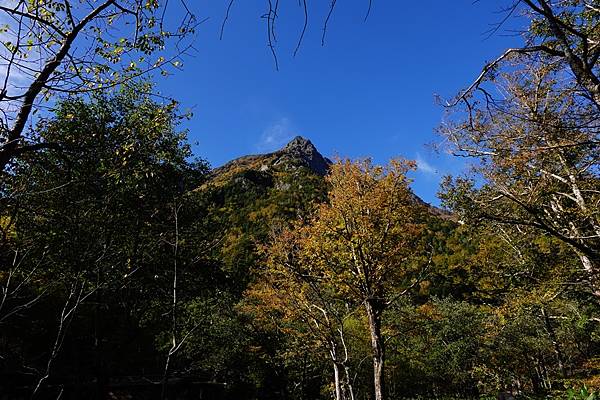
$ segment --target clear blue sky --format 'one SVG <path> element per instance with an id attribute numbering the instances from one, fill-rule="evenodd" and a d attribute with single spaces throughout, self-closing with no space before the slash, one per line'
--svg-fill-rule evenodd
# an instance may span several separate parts
<path id="1" fill-rule="evenodd" d="M 193 108 L 193 119 L 186 123 L 196 154 L 206 159 L 215 167 L 238 156 L 275 150 L 296 134 L 309 138 L 325 156 L 373 157 L 376 162 L 384 162 L 395 155 L 419 160 L 420 169 L 414 176 L 413 188 L 424 200 L 437 204 L 436 194 L 440 179 L 444 174 L 461 172 L 462 161 L 433 151 L 427 145 L 440 140 L 433 131 L 442 121 L 444 109 L 435 103 L 434 94 L 450 98 L 474 79 L 486 61 L 493 59 L 507 47 L 517 45 L 521 39 L 506 32 L 520 22 L 514 21 L 490 38 L 486 34 L 492 25 L 502 19 L 501 8 L 505 2 L 488 0 L 374 1 L 368 21 L 363 22 L 369 0 L 339 0 L 330 21 L 325 46 L 319 43 L 329 0 L 309 0 L 309 26 L 299 53 L 294 59 L 292 53 L 302 26 L 303 14 L 297 0 L 281 0 L 280 16 L 277 24 L 279 71 L 275 71 L 273 59 L 266 45 L 266 24 L 260 17 L 266 10 L 267 1 L 235 0 L 223 39 L 219 40 L 220 28 L 229 0 L 195 0 L 191 5 L 199 18 L 210 17 L 199 29 L 196 53 L 185 60 L 183 70 L 165 79 L 159 79 L 161 92 L 179 100 L 184 108 Z"/>

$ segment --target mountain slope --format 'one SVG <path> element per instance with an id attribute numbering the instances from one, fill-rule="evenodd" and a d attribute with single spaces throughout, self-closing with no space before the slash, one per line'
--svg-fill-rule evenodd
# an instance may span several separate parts
<path id="1" fill-rule="evenodd" d="M 271 153 L 239 157 L 212 171 L 212 177 L 210 181 L 213 185 L 220 186 L 224 184 L 237 175 L 250 170 L 254 171 L 272 173 L 275 171 L 282 172 L 291 172 L 300 168 L 304 168 L 319 176 L 325 176 L 331 161 L 321 155 L 313 144 L 308 140 L 300 136 L 297 136 L 281 149 Z"/>
<path id="2" fill-rule="evenodd" d="M 224 272 L 239 284 L 240 291 L 243 291 L 247 283 L 253 279 L 252 269 L 258 267 L 261 256 L 260 246 L 268 243 L 279 230 L 294 220 L 309 216 L 314 210 L 316 205 L 327 200 L 327 184 L 324 178 L 332 162 L 320 154 L 310 141 L 301 137 L 296 137 L 283 148 L 272 153 L 246 156 L 235 159 L 212 171 L 210 179 L 196 192 L 211 208 L 212 215 L 216 218 L 215 224 L 223 230 L 216 258 L 221 261 Z M 449 219 L 444 211 L 429 205 L 414 194 L 414 201 L 428 208 L 432 224 L 437 224 L 438 217 Z"/>
<path id="3" fill-rule="evenodd" d="M 243 156 L 233 160 L 220 167 L 214 169 L 211 173 L 211 177 L 205 186 L 209 185 L 215 188 L 236 185 L 248 189 L 252 187 L 261 191 L 271 187 L 280 190 L 295 190 L 306 191 L 299 182 L 309 178 L 313 181 L 326 175 L 332 161 L 320 154 L 311 141 L 300 136 L 296 136 L 286 146 L 274 152 L 263 154 Z M 451 219 L 452 217 L 448 212 L 427 203 L 415 194 L 414 197 L 415 201 L 428 207 L 433 215 Z M 317 185 L 320 196 L 323 189 L 322 185 Z"/>

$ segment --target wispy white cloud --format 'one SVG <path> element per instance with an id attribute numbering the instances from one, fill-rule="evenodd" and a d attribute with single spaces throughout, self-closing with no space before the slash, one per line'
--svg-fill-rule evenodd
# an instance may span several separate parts
<path id="1" fill-rule="evenodd" d="M 417 166 L 417 170 L 426 174 L 432 175 L 436 175 L 439 173 L 437 169 L 420 155 L 418 152 L 415 159 Z"/>
<path id="2" fill-rule="evenodd" d="M 8 82 L 16 87 L 21 87 L 31 82 L 32 78 L 26 74 L 14 64 L 10 70 Z M 4 78 L 9 72 L 7 63 L 2 63 L 0 66 L 0 77 Z M 0 84 L 4 85 L 4 79 L 2 79 Z"/>
<path id="3" fill-rule="evenodd" d="M 287 117 L 282 117 L 264 129 L 256 146 L 257 150 L 263 152 L 267 152 L 276 150 L 280 148 L 292 139 L 296 134 L 293 125 Z"/>

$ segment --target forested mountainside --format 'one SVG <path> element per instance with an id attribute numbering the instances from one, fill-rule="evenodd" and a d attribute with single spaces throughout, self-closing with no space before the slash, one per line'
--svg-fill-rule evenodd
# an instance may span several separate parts
<path id="1" fill-rule="evenodd" d="M 2 188 L 1 212 L 0 391 L 5 398 L 136 398 L 198 398 L 200 391 L 220 399 L 372 399 L 375 386 L 392 398 L 477 398 L 505 392 L 531 396 L 561 396 L 565 388 L 598 387 L 600 379 L 598 304 L 588 286 L 579 277 L 580 261 L 575 251 L 550 234 L 482 220 L 460 224 L 419 200 L 410 190 L 406 175 L 415 164 L 400 159 L 380 167 L 367 161 L 326 160 L 308 140 L 298 137 L 275 153 L 243 157 L 211 171 L 203 160 L 192 161 L 185 134 L 177 130 L 176 107 L 157 103 L 140 90 L 131 90 L 109 97 L 97 95 L 90 101 L 74 98 L 62 101 L 55 115 L 38 126 L 39 143 L 61 141 L 61 151 L 49 148 L 22 156 Z M 372 366 L 381 365 L 378 376 Z"/>

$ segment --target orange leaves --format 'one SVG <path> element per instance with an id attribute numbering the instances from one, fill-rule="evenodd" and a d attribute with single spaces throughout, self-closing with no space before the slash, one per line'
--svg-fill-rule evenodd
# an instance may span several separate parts
<path id="1" fill-rule="evenodd" d="M 427 209 L 410 191 L 406 173 L 415 167 L 413 161 L 393 160 L 386 166 L 373 165 L 370 160 L 340 160 L 333 165 L 327 178 L 330 188 L 327 202 L 320 205 L 310 219 L 297 221 L 290 227 L 274 227 L 271 243 L 263 248 L 266 264 L 260 280 L 247 293 L 252 300 L 254 310 L 265 323 L 280 325 L 278 329 L 293 329 L 294 321 L 304 323 L 317 336 L 325 334 L 368 298 L 376 298 L 385 303 L 414 284 L 419 269 L 412 259 L 424 253 L 420 241 L 424 228 L 420 221 Z"/>
<path id="2" fill-rule="evenodd" d="M 420 221 L 426 209 L 409 189 L 406 173 L 415 167 L 414 162 L 403 160 L 393 160 L 386 166 L 373 165 L 369 159 L 355 161 L 346 159 L 336 161 L 326 179 L 330 186 L 327 203 L 322 204 L 309 221 L 298 221 L 294 227 L 278 232 L 269 250 L 269 267 L 273 274 L 298 280 L 308 287 L 318 285 L 337 297 L 359 303 L 370 297 L 388 298 L 400 286 L 407 282 L 416 271 L 410 260 L 416 255 L 424 253 L 419 247 L 419 238 L 424 229 Z"/>

